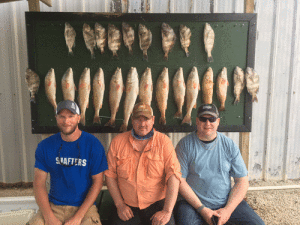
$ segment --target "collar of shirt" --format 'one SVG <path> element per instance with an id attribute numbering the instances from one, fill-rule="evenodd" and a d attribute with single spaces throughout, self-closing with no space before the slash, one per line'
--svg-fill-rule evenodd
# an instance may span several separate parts
<path id="1" fill-rule="evenodd" d="M 146 140 L 150 138 L 154 135 L 154 128 L 152 128 L 152 129 L 148 134 L 144 136 L 140 136 L 137 134 L 136 133 L 134 130 L 133 128 L 131 132 L 131 133 L 133 137 L 139 140 Z"/>
<path id="2" fill-rule="evenodd" d="M 151 137 L 149 137 L 149 140 L 147 144 L 144 149 L 144 152 L 147 151 L 151 150 L 153 146 L 151 145 L 153 145 L 153 141 L 156 135 L 156 131 L 153 127 L 152 131 L 153 133 Z M 129 136 L 129 140 L 131 144 L 133 147 L 133 149 L 137 151 L 136 147 L 134 143 L 135 140 L 147 140 L 145 139 L 135 139 L 135 138 L 132 133 L 132 132 L 131 130 L 131 135 Z"/>

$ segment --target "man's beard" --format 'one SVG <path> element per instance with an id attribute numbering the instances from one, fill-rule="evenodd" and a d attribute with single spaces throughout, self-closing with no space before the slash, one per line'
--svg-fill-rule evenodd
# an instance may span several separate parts
<path id="1" fill-rule="evenodd" d="M 78 124 L 77 124 L 73 126 L 72 126 L 71 130 L 69 132 L 65 132 L 62 127 L 58 126 L 59 129 L 63 135 L 70 135 L 74 133 L 77 128 Z"/>

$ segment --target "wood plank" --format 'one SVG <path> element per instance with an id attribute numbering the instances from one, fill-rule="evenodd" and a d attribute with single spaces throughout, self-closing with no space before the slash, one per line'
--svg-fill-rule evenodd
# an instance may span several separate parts
<path id="1" fill-rule="evenodd" d="M 0 3 L 5 3 L 17 1 L 22 1 L 20 0 L 0 0 Z"/>
<path id="2" fill-rule="evenodd" d="M 30 11 L 38 11 L 39 12 L 40 11 L 40 7 L 39 0 L 28 0 L 29 10 Z"/>
<path id="3" fill-rule="evenodd" d="M 245 13 L 254 13 L 254 6 L 255 8 L 254 0 L 245 0 Z"/>
<path id="4" fill-rule="evenodd" d="M 48 7 L 52 7 L 52 0 L 39 0 L 42 2 L 48 6 Z"/>

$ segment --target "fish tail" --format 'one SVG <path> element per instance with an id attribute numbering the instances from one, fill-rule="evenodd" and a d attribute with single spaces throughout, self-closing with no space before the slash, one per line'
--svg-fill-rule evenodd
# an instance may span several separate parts
<path id="1" fill-rule="evenodd" d="M 221 105 L 219 108 L 219 111 L 225 111 L 225 105 Z"/>
<path id="2" fill-rule="evenodd" d="M 105 125 L 106 126 L 115 127 L 115 120 L 110 119 Z"/>
<path id="3" fill-rule="evenodd" d="M 164 58 L 167 62 L 168 60 L 168 53 L 165 53 Z"/>
<path id="4" fill-rule="evenodd" d="M 239 96 L 238 98 L 237 96 L 234 102 L 234 105 L 238 104 L 240 100 Z"/>
<path id="5" fill-rule="evenodd" d="M 30 102 L 36 103 L 36 100 L 34 95 L 31 95 L 30 100 Z"/>
<path id="6" fill-rule="evenodd" d="M 91 59 L 95 59 L 95 56 L 94 51 L 91 51 Z"/>
<path id="7" fill-rule="evenodd" d="M 94 118 L 93 123 L 96 123 L 101 124 L 101 120 L 99 116 L 95 115 Z"/>
<path id="8" fill-rule="evenodd" d="M 127 131 L 127 124 L 123 123 L 120 128 L 120 132 L 123 132 Z"/>
<path id="9" fill-rule="evenodd" d="M 174 116 L 174 118 L 182 119 L 182 111 L 177 111 Z"/>
<path id="10" fill-rule="evenodd" d="M 181 125 L 182 124 L 186 124 L 185 123 L 190 125 L 191 127 L 192 124 L 191 117 L 192 116 L 187 114 L 182 121 Z"/>
<path id="11" fill-rule="evenodd" d="M 166 118 L 164 117 L 160 117 L 159 122 L 159 124 L 166 125 Z"/>
<path id="12" fill-rule="evenodd" d="M 81 114 L 80 124 L 81 123 L 84 127 L 85 125 L 85 114 Z"/>
<path id="13" fill-rule="evenodd" d="M 189 57 L 190 53 L 189 55 L 189 51 L 186 50 L 186 57 Z"/>
<path id="14" fill-rule="evenodd" d="M 210 63 L 213 62 L 213 57 L 212 56 L 208 56 L 207 61 L 208 62 Z"/>
<path id="15" fill-rule="evenodd" d="M 258 100 L 257 96 L 255 96 L 252 98 L 252 102 L 258 102 Z"/>
<path id="16" fill-rule="evenodd" d="M 129 54 L 132 55 L 133 55 L 133 49 L 131 48 L 129 48 Z"/>
<path id="17" fill-rule="evenodd" d="M 143 59 L 147 61 L 148 63 L 148 57 L 147 52 L 143 52 Z"/>
<path id="18" fill-rule="evenodd" d="M 104 48 L 101 48 L 100 50 L 102 55 L 104 52 Z"/>
<path id="19" fill-rule="evenodd" d="M 74 54 L 71 48 L 68 53 L 68 55 L 73 56 L 74 56 Z"/>

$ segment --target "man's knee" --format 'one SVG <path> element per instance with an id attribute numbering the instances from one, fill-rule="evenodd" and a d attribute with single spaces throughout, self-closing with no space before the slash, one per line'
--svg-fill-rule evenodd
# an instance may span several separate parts
<path id="1" fill-rule="evenodd" d="M 99 224 L 97 225 L 101 224 L 100 217 L 96 206 L 94 205 L 92 206 L 91 206 L 89 210 L 87 212 L 82 220 L 81 224 L 84 225 L 90 225 Z"/>

